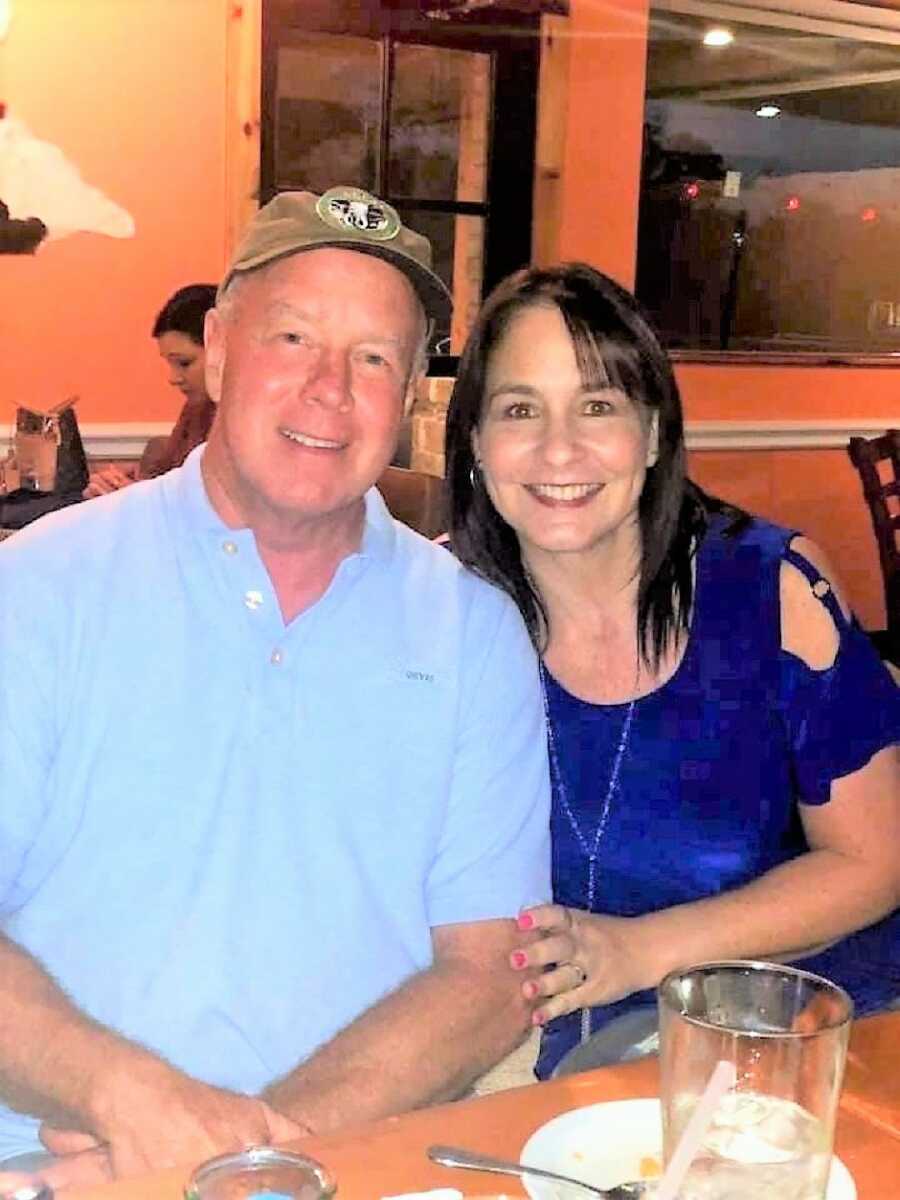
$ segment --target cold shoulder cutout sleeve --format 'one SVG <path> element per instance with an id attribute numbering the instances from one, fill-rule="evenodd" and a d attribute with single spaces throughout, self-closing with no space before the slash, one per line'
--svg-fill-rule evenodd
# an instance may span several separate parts
<path id="1" fill-rule="evenodd" d="M 829 613 L 838 631 L 838 647 L 832 666 L 817 671 L 788 651 L 782 651 L 780 690 L 793 758 L 798 797 L 802 803 L 816 805 L 829 801 L 832 781 L 863 768 L 878 751 L 900 740 L 900 690 L 854 617 L 846 618 L 829 584 L 814 564 L 790 546 L 785 550 L 783 559 L 799 569 L 809 582 L 811 592 Z"/>

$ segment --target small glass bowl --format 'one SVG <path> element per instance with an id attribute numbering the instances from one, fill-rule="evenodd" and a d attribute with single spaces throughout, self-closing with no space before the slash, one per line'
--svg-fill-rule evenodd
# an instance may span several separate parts
<path id="1" fill-rule="evenodd" d="M 303 1155 L 265 1146 L 215 1157 L 202 1164 L 192 1174 L 185 1189 L 185 1200 L 327 1200 L 336 1191 L 336 1183 L 321 1164 Z"/>
<path id="2" fill-rule="evenodd" d="M 8 1189 L 0 1188 L 0 1200 L 53 1200 L 53 1193 L 49 1186 L 41 1182 L 36 1182 L 21 1185 Z"/>

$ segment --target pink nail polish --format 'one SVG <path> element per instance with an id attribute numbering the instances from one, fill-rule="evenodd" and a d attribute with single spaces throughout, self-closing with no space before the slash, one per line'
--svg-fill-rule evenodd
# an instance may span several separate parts
<path id="1" fill-rule="evenodd" d="M 534 926 L 534 920 L 530 913 L 523 913 L 518 916 L 517 923 L 519 929 L 524 930 L 531 930 Z"/>
<path id="2" fill-rule="evenodd" d="M 523 991 L 526 998 L 530 1000 L 535 998 L 538 992 L 537 984 L 532 981 L 528 981 L 524 986 Z"/>
<path id="3" fill-rule="evenodd" d="M 525 954 L 520 951 L 516 951 L 511 956 L 511 962 L 514 968 L 521 969 L 527 965 L 527 960 Z"/>
<path id="4" fill-rule="evenodd" d="M 539 1011 L 535 1011 L 532 1015 L 532 1024 L 536 1026 L 541 1026 L 544 1024 L 545 1020 L 543 1013 Z"/>

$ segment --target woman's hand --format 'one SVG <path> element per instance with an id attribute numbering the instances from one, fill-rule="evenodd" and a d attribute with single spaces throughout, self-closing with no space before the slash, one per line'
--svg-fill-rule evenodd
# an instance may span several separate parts
<path id="1" fill-rule="evenodd" d="M 540 936 L 512 953 L 510 961 L 515 970 L 554 966 L 522 984 L 525 998 L 536 1003 L 532 1018 L 534 1024 L 542 1025 L 554 1018 L 587 1007 L 609 1004 L 658 982 L 640 936 L 640 918 L 624 918 L 593 914 L 559 905 L 540 905 L 524 911 L 518 918 L 518 928 L 524 932 L 538 932 Z"/>
<path id="2" fill-rule="evenodd" d="M 138 476 L 136 467 L 120 468 L 114 464 L 110 465 L 91 473 L 89 482 L 82 494 L 84 499 L 90 499 L 116 491 L 135 482 Z"/>

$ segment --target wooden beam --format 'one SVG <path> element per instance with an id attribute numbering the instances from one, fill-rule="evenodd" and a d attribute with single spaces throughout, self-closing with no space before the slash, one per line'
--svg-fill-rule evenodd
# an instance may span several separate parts
<path id="1" fill-rule="evenodd" d="M 458 149 L 457 200 L 482 200 L 486 199 L 486 184 L 488 161 L 488 128 L 491 94 L 491 73 L 489 56 L 476 53 L 458 59 L 461 96 Z M 477 218 L 462 216 L 456 218 L 454 238 L 453 293 L 453 310 L 450 354 L 460 353 L 480 307 L 483 277 L 484 245 L 483 221 Z"/>
<path id="2" fill-rule="evenodd" d="M 258 207 L 259 196 L 261 74 L 261 0 L 227 0 L 226 71 L 226 114 L 225 179 L 226 199 L 225 258 L 227 262 L 241 235 Z"/>
<path id="3" fill-rule="evenodd" d="M 568 25 L 566 18 L 545 15 L 541 21 L 541 53 L 535 158 L 534 207 L 532 242 L 532 261 L 539 265 L 549 265 L 559 259 L 559 237 L 562 214 L 563 180 L 568 109 L 570 39 L 564 35 Z"/>

